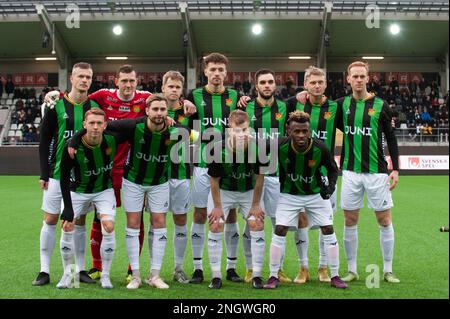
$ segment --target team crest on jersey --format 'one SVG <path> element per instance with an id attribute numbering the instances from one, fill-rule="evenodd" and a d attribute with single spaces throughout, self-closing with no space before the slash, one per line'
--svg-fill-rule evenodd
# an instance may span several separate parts
<path id="1" fill-rule="evenodd" d="M 67 119 L 70 117 L 66 114 L 68 113 L 64 113 L 63 119 Z"/>
<path id="2" fill-rule="evenodd" d="M 138 142 L 141 144 L 145 144 L 145 139 L 144 138 L 140 138 L 142 139 Z"/>
<path id="3" fill-rule="evenodd" d="M 139 105 L 134 105 L 132 108 L 133 112 L 138 113 L 140 112 L 140 109 Z"/>
<path id="4" fill-rule="evenodd" d="M 205 107 L 206 106 L 206 102 L 204 101 L 202 101 L 201 104 L 201 106 Z"/>
<path id="5" fill-rule="evenodd" d="M 166 139 L 165 141 L 165 145 L 168 146 L 171 144 L 172 140 L 170 139 Z"/>
<path id="6" fill-rule="evenodd" d="M 178 118 L 178 122 L 180 122 L 180 123 L 184 121 L 186 117 L 182 115 L 181 114 Z"/>
<path id="7" fill-rule="evenodd" d="M 275 116 L 276 120 L 279 121 L 280 121 L 282 117 L 282 113 L 276 113 Z"/>
<path id="8" fill-rule="evenodd" d="M 230 107 L 231 107 L 233 102 L 232 99 L 228 99 L 230 98 L 226 99 L 226 101 L 225 101 L 227 106 Z"/>
<path id="9" fill-rule="evenodd" d="M 329 120 L 330 119 L 332 115 L 331 112 L 325 112 L 324 114 L 324 118 L 325 120 Z"/>
<path id="10" fill-rule="evenodd" d="M 110 148 L 109 146 L 105 151 L 106 154 L 109 155 L 111 154 L 112 150 L 111 146 Z"/>
<path id="11" fill-rule="evenodd" d="M 310 167 L 314 167 L 316 163 L 315 160 L 308 160 L 308 166 Z"/>
<path id="12" fill-rule="evenodd" d="M 113 110 L 113 109 L 112 105 L 109 105 L 107 109 L 109 110 Z"/>
<path id="13" fill-rule="evenodd" d="M 376 112 L 373 108 L 369 108 L 368 113 L 369 116 L 373 116 L 377 113 Z"/>

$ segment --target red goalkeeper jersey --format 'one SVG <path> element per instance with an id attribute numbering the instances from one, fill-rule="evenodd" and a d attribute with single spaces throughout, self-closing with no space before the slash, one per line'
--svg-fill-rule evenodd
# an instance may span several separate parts
<path id="1" fill-rule="evenodd" d="M 124 119 L 137 118 L 145 115 L 145 101 L 151 94 L 150 92 L 137 90 L 131 99 L 127 101 L 120 98 L 118 89 L 101 89 L 89 95 L 89 98 L 98 103 L 105 112 L 109 121 Z M 127 143 L 118 144 L 116 155 L 114 161 L 114 168 L 119 169 L 123 169 L 129 149 L 129 145 Z"/>

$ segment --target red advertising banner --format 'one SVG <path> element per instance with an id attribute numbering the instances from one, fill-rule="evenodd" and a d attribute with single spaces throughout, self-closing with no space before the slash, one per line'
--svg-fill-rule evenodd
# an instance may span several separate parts
<path id="1" fill-rule="evenodd" d="M 409 80 L 409 73 L 407 72 L 399 72 L 397 78 L 398 82 L 400 85 L 404 85 L 408 84 Z"/>
<path id="2" fill-rule="evenodd" d="M 12 78 L 12 80 L 15 86 L 16 85 L 23 85 L 24 83 L 23 74 L 14 74 Z"/>
<path id="3" fill-rule="evenodd" d="M 297 72 L 285 72 L 285 80 L 287 81 L 289 79 L 292 81 L 294 86 L 298 86 L 298 79 Z"/>
<path id="4" fill-rule="evenodd" d="M 388 86 L 392 81 L 393 80 L 397 80 L 398 82 L 398 73 L 394 72 L 389 72 L 385 73 L 385 82 Z"/>
<path id="5" fill-rule="evenodd" d="M 48 74 L 46 73 L 36 73 L 35 76 L 35 83 L 40 86 L 47 86 L 48 84 Z"/>
<path id="6" fill-rule="evenodd" d="M 285 81 L 285 73 L 281 72 L 276 72 L 275 75 L 275 80 L 277 85 L 284 85 Z"/>
<path id="7" fill-rule="evenodd" d="M 421 73 L 414 72 L 410 72 L 412 73 L 409 73 L 409 78 L 410 82 L 416 82 L 414 83 L 419 84 L 423 79 L 423 77 Z"/>
<path id="8" fill-rule="evenodd" d="M 379 83 L 381 79 L 381 73 L 377 72 L 370 72 L 369 75 L 370 81 L 372 81 L 376 83 Z"/>
<path id="9" fill-rule="evenodd" d="M 103 82 L 106 78 L 104 73 L 95 73 L 94 76 L 95 81 Z"/>
<path id="10" fill-rule="evenodd" d="M 34 85 L 35 83 L 35 75 L 33 74 L 23 74 L 23 79 L 24 83 L 22 84 L 27 85 Z"/>

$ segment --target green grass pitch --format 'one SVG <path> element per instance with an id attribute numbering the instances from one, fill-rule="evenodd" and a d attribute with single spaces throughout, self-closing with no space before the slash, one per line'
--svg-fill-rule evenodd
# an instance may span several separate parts
<path id="1" fill-rule="evenodd" d="M 394 204 L 393 215 L 395 238 L 394 270 L 402 282 L 394 286 L 381 280 L 379 287 L 370 289 L 366 286 L 366 267 L 373 264 L 378 266 L 382 276 L 382 262 L 377 224 L 372 212 L 367 209 L 361 211 L 359 229 L 358 271 L 361 278 L 344 291 L 332 289 L 326 284 L 319 284 L 316 279 L 316 268 L 318 260 L 317 231 L 310 231 L 310 248 L 309 255 L 312 281 L 305 285 L 285 284 L 273 291 L 255 290 L 246 284 L 236 284 L 225 281 L 222 290 L 212 291 L 207 287 L 210 279 L 210 273 L 206 248 L 204 255 L 205 282 L 200 285 L 183 285 L 172 282 L 173 260 L 173 248 L 172 243 L 173 227 L 172 216 L 168 215 L 169 236 L 161 275 L 170 284 L 170 289 L 163 291 L 144 285 L 138 291 L 128 291 L 125 286 L 125 275 L 128 262 L 125 246 L 125 217 L 122 209 L 118 210 L 116 227 L 117 249 L 112 267 L 112 281 L 115 286 L 113 290 L 104 290 L 98 285 L 81 284 L 80 289 L 58 290 L 55 286 L 63 272 L 59 250 L 60 229 L 57 233 L 57 241 L 51 265 L 51 284 L 43 287 L 34 287 L 30 284 L 39 271 L 39 234 L 42 223 L 41 196 L 37 177 L 1 176 L 0 181 L 0 208 L 1 219 L 0 230 L 0 298 L 47 298 L 52 299 L 91 298 L 157 298 L 168 299 L 191 298 L 243 299 L 252 298 L 262 299 L 313 298 L 449 298 L 449 244 L 448 233 L 439 233 L 439 226 L 448 226 L 449 218 L 449 176 L 401 176 L 399 184 L 393 193 Z M 293 233 L 288 233 L 287 248 L 284 270 L 294 279 L 298 269 L 297 254 L 293 240 Z M 343 212 L 339 209 L 335 216 L 335 228 L 340 245 L 341 275 L 346 274 L 346 264 L 343 246 Z M 144 277 L 149 271 L 148 246 L 145 240 L 141 261 L 141 272 Z M 267 238 L 264 276 L 267 281 L 271 227 L 267 220 L 266 234 Z M 245 267 L 242 243 L 240 242 L 237 272 L 244 276 Z M 191 248 L 189 240 L 185 261 L 185 270 L 190 276 L 192 272 Z M 89 246 L 87 246 L 86 268 L 90 268 L 91 263 Z M 87 233 L 89 237 L 92 213 L 88 217 Z M 223 273 L 225 266 L 225 252 L 223 258 Z M 148 224 L 148 214 L 146 214 L 146 228 Z M 242 231 L 242 218 L 239 217 Z M 190 225 L 192 213 L 188 219 Z"/>

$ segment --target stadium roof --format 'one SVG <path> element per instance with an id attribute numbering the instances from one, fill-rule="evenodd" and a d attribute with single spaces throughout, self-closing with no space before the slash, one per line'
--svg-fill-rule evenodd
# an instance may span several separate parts
<path id="1" fill-rule="evenodd" d="M 190 29 L 196 41 L 195 49 L 198 56 L 213 51 L 223 52 L 232 57 L 284 57 L 301 54 L 317 55 L 325 1 L 186 1 L 189 9 Z M 125 55 L 138 58 L 184 58 L 183 34 L 185 30 L 179 7 L 179 1 L 77 1 L 81 14 L 80 28 L 66 28 L 66 5 L 74 1 L 41 1 L 71 57 L 78 58 L 102 58 L 108 55 Z M 365 23 L 366 18 L 365 7 L 374 1 L 334 1 L 327 29 L 330 36 L 330 44 L 326 49 L 327 57 L 342 57 L 360 55 L 382 55 L 388 57 L 443 57 L 448 50 L 448 2 L 427 1 L 376 1 L 381 11 L 380 28 L 366 28 Z M 0 58 L 28 58 L 50 54 L 52 47 L 42 48 L 42 35 L 46 29 L 38 16 L 35 4 L 30 1 L 0 1 L 0 32 L 3 36 L 0 48 Z M 265 31 L 257 38 L 250 33 L 251 25 L 258 20 Z M 393 21 L 400 25 L 402 32 L 396 37 L 389 34 L 388 27 Z M 114 36 L 111 31 L 114 24 L 120 24 L 124 30 L 122 36 Z"/>

